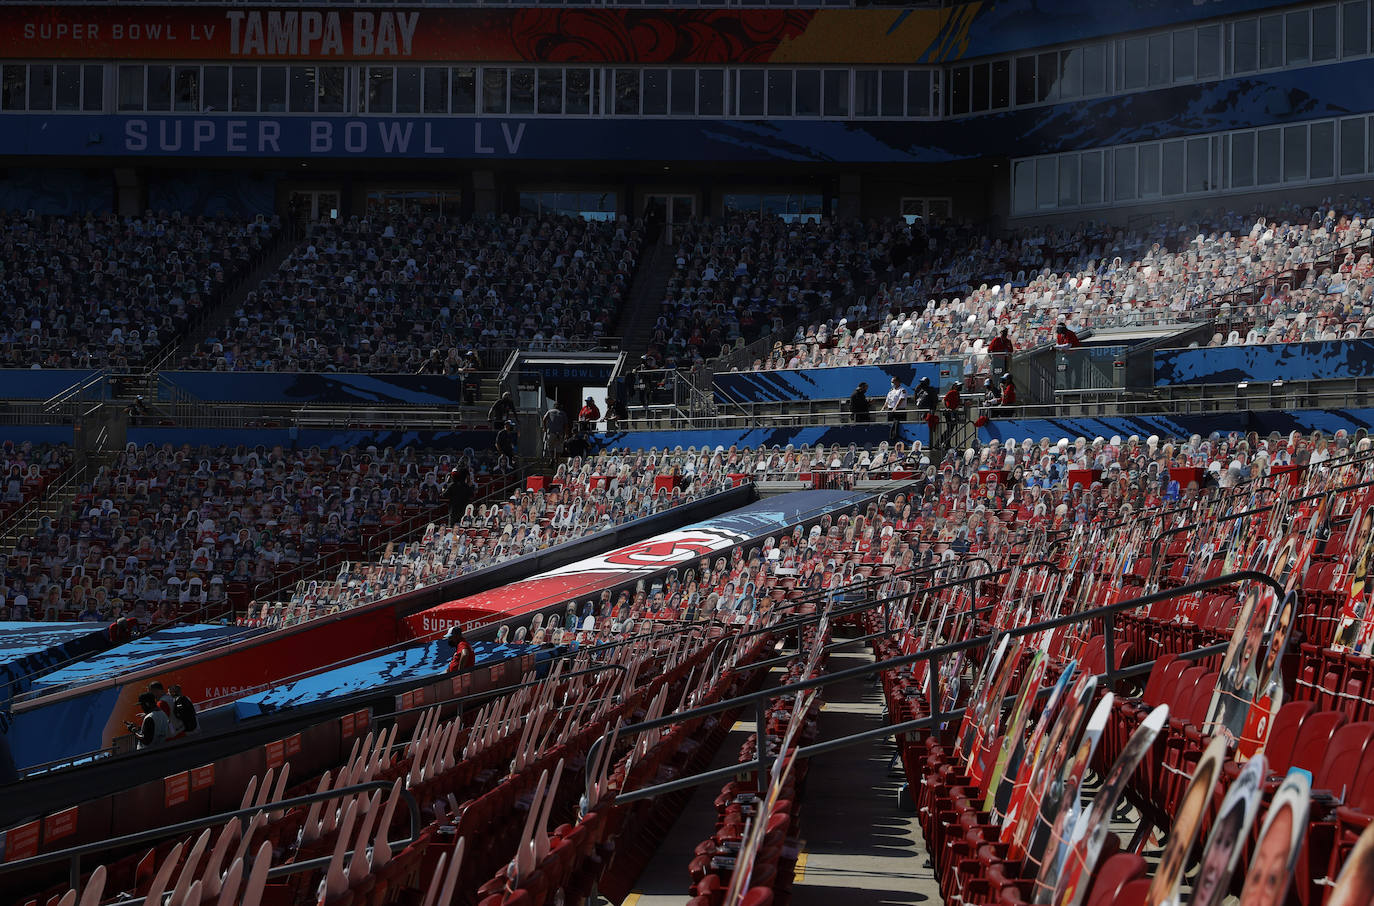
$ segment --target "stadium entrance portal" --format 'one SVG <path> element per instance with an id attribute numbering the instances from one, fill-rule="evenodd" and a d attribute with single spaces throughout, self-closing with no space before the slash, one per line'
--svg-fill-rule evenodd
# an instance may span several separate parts
<path id="1" fill-rule="evenodd" d="M 663 243 L 673 242 L 673 225 L 689 222 L 695 215 L 696 196 L 688 194 L 649 194 L 646 199 L 645 220 L 651 241 L 657 238 L 655 234 L 661 235 Z"/>

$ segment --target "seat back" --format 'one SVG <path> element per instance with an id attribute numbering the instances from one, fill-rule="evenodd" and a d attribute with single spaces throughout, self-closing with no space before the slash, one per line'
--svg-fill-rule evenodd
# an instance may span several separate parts
<path id="1" fill-rule="evenodd" d="M 1303 721 L 1298 738 L 1294 744 L 1289 763 L 1285 765 L 1273 764 L 1270 771 L 1276 773 L 1281 770 L 1286 773 L 1291 767 L 1300 767 L 1316 775 L 1325 759 L 1325 753 L 1334 733 L 1349 721 L 1345 713 L 1334 711 L 1320 711 L 1310 715 Z"/>
<path id="2" fill-rule="evenodd" d="M 1319 770 L 1314 772 L 1312 788 L 1330 791 L 1343 800 L 1350 788 L 1374 731 L 1374 722 L 1347 723 L 1335 731 L 1327 748 Z"/>
<path id="3" fill-rule="evenodd" d="M 1291 701 L 1281 706 L 1271 725 L 1265 752 L 1272 773 L 1285 773 L 1291 765 L 1293 750 L 1299 738 L 1302 723 L 1315 711 L 1315 703 L 1308 701 Z"/>
<path id="4" fill-rule="evenodd" d="M 1123 886 L 1131 881 L 1146 876 L 1147 864 L 1142 856 L 1131 852 L 1119 852 L 1102 862 L 1087 898 L 1087 906 L 1107 906 L 1113 902 Z"/>

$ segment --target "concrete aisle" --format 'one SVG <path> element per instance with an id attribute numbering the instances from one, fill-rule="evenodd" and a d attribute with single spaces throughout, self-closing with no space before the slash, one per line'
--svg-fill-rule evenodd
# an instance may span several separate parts
<path id="1" fill-rule="evenodd" d="M 805 845 L 792 900 L 793 906 L 863 906 L 881 904 L 940 904 L 940 896 L 916 816 L 898 807 L 897 792 L 902 782 L 899 765 L 889 774 L 888 765 L 894 748 L 889 742 L 881 741 L 828 753 L 813 760 L 802 802 L 801 830 Z M 882 726 L 884 719 L 881 687 L 864 678 L 825 687 L 825 705 L 820 717 L 820 740 L 834 739 Z M 871 652 L 859 642 L 831 654 L 828 669 L 837 671 L 873 662 Z"/>
<path id="2" fill-rule="evenodd" d="M 710 786 L 697 788 L 639 879 L 632 893 L 624 901 L 623 906 L 682 906 L 691 898 L 688 868 L 696 846 L 712 834 L 715 828 L 716 814 L 714 799 L 720 793 L 721 782 Z M 709 770 L 737 763 L 741 747 L 754 730 L 751 711 L 748 719 L 735 724 L 718 751 Z M 776 667 L 767 684 L 777 685 L 782 670 Z"/>

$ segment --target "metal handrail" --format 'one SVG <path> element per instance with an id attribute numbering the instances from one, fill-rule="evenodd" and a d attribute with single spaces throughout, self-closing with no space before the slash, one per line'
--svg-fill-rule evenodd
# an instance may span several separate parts
<path id="1" fill-rule="evenodd" d="M 230 820 L 322 801 L 345 798 L 357 794 L 379 790 L 390 790 L 395 782 L 383 781 L 371 781 L 350 786 L 276 801 L 108 839 L 85 844 L 0 864 L 0 875 L 70 859 L 69 879 L 72 889 L 80 888 L 80 863 L 83 856 L 152 842 L 222 824 Z M 410 814 L 410 838 L 395 844 L 403 847 L 419 837 L 421 815 L 419 804 L 410 791 L 404 786 L 399 790 Z"/>
<path id="2" fill-rule="evenodd" d="M 1263 582 L 1282 597 L 1285 587 L 1269 574 L 1256 570 L 1242 570 L 1176 588 L 1157 592 L 1076 613 L 1062 615 L 1035 623 L 949 643 L 930 649 L 799 681 L 775 688 L 750 693 L 619 728 L 623 735 L 676 724 L 753 704 L 757 705 L 779 696 L 834 684 L 928 661 L 938 663 L 942 657 L 993 644 L 1001 638 L 1015 638 L 1064 626 L 1099 619 L 1109 621 L 1105 630 L 1106 678 L 1113 683 L 1118 674 L 1113 655 L 1113 630 L 1109 619 L 1119 612 L 1241 581 Z M 739 765 L 674 782 L 673 789 L 680 789 L 738 773 Z M 597 739 L 588 750 L 587 762 L 593 764 L 612 734 L 606 733 Z M 940 711 L 940 695 L 932 695 L 933 712 L 930 719 L 937 726 L 944 718 Z M 663 784 L 633 798 L 642 798 L 672 791 Z M 587 801 L 593 801 L 591 785 L 594 778 L 587 777 Z M 617 801 L 628 803 L 630 794 L 617 794 Z M 766 751 L 764 740 L 758 739 L 758 752 Z"/>

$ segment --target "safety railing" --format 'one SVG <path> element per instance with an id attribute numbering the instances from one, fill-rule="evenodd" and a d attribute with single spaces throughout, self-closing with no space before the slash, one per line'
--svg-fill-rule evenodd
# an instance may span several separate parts
<path id="1" fill-rule="evenodd" d="M 359 794 L 391 790 L 394 783 L 386 781 L 372 781 L 326 791 L 259 804 L 254 806 L 72 847 L 0 864 L 0 876 L 67 860 L 69 864 L 69 883 L 74 890 L 80 887 L 82 858 L 90 855 L 124 850 L 177 837 L 182 837 L 209 827 L 220 826 L 235 818 L 248 819 L 262 813 L 281 811 L 315 802 L 342 799 Z M 401 848 L 417 839 L 421 830 L 421 811 L 418 803 L 408 789 L 401 787 L 400 793 L 409 812 L 410 825 L 408 840 L 391 841 L 392 847 Z M 308 862 L 290 863 L 274 868 L 268 879 L 327 865 L 332 860 L 330 856 Z M 132 906 L 142 903 L 140 898 L 119 901 Z"/>

